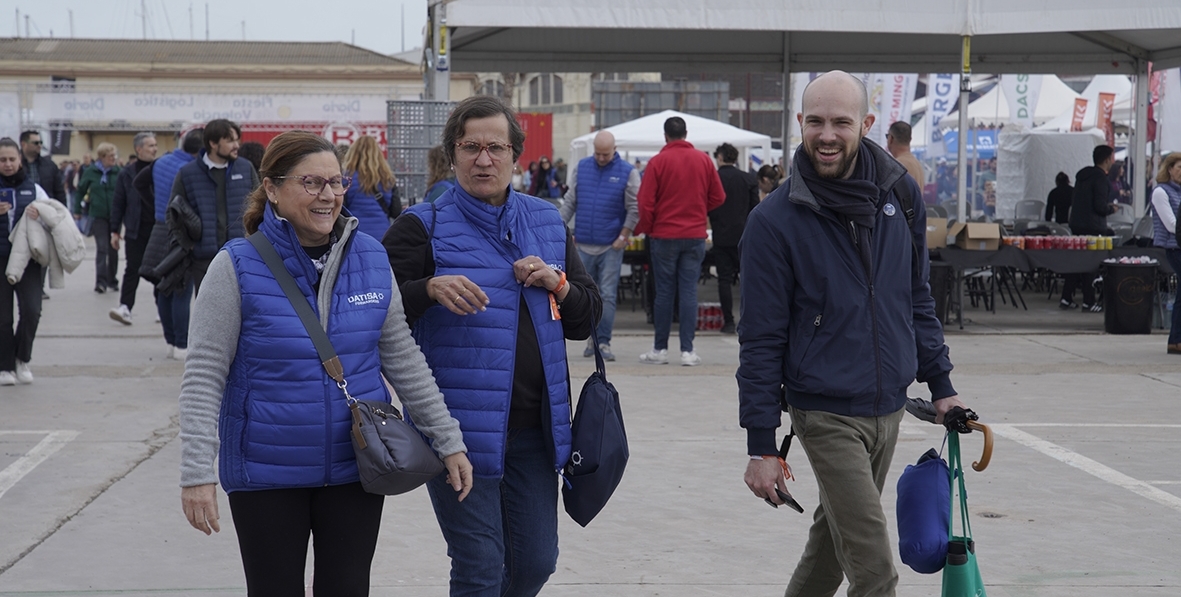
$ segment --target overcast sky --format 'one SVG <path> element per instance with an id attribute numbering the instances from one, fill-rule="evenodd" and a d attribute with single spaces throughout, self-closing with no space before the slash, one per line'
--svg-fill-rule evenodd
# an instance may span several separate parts
<path id="1" fill-rule="evenodd" d="M 0 37 L 25 36 L 26 14 L 31 37 L 70 37 L 72 10 L 74 37 L 143 39 L 144 25 L 142 6 L 147 8 L 147 35 L 148 39 L 205 40 L 207 5 L 209 40 L 243 40 L 243 22 L 247 41 L 352 41 L 354 33 L 356 45 L 387 54 L 421 46 L 428 0 L 336 0 L 318 3 L 271 0 L 107 0 L 85 2 L 77 0 L 16 0 L 0 4 L 8 7 L 0 16 Z M 404 40 L 400 30 L 404 4 L 405 17 Z M 20 30 L 16 30 L 18 10 Z"/>

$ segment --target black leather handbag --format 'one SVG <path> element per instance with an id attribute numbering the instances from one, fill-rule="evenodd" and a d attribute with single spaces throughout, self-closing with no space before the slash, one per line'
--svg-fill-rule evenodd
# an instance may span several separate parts
<path id="1" fill-rule="evenodd" d="M 434 450 L 426 443 L 418 432 L 405 422 L 401 414 L 393 404 L 380 401 L 357 400 L 348 393 L 342 365 L 330 341 L 311 308 L 269 240 L 261 233 L 256 232 L 248 238 L 257 250 L 294 307 L 316 348 L 326 371 L 342 391 L 351 411 L 353 421 L 351 437 L 361 484 L 366 492 L 383 495 L 397 495 L 415 489 L 443 471 L 444 465 Z"/>

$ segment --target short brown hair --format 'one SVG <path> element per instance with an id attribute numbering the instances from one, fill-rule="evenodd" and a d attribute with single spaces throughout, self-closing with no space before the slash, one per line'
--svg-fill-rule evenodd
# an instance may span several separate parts
<path id="1" fill-rule="evenodd" d="M 465 132 L 467 120 L 492 117 L 498 115 L 503 115 L 508 122 L 509 132 L 509 142 L 512 147 L 514 163 L 518 160 L 523 150 L 525 135 L 516 118 L 515 112 L 506 104 L 498 98 L 490 96 L 473 96 L 461 101 L 452 112 L 445 126 L 442 144 L 448 158 L 455 163 L 455 145 Z"/>
<path id="2" fill-rule="evenodd" d="M 316 153 L 327 152 L 335 155 L 334 147 L 327 139 L 306 131 L 297 130 L 283 133 L 273 139 L 264 153 L 259 174 L 260 179 L 270 178 L 274 180 L 287 175 L 305 158 Z M 248 235 L 256 232 L 263 219 L 267 200 L 265 185 L 261 183 L 247 198 L 242 222 Z"/>

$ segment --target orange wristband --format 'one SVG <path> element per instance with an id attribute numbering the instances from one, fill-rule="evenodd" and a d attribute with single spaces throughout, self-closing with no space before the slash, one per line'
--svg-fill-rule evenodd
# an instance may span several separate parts
<path id="1" fill-rule="evenodd" d="M 566 286 L 567 282 L 567 277 L 565 271 L 560 271 L 560 280 L 558 284 L 554 288 L 551 292 L 556 295 Z"/>

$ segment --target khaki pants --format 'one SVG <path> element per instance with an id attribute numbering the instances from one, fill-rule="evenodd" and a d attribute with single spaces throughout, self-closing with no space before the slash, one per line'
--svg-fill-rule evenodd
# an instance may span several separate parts
<path id="1" fill-rule="evenodd" d="M 892 459 L 904 410 L 880 417 L 848 417 L 820 411 L 807 411 L 791 408 L 789 412 L 796 433 L 806 452 L 819 486 L 820 499 L 804 552 L 785 593 L 785 597 L 831 597 L 836 593 L 844 577 L 848 577 L 850 585 L 847 594 L 851 597 L 871 597 L 894 596 L 898 578 L 893 562 L 893 544 L 888 534 L 886 518 L 881 505 L 881 494 Z"/>

